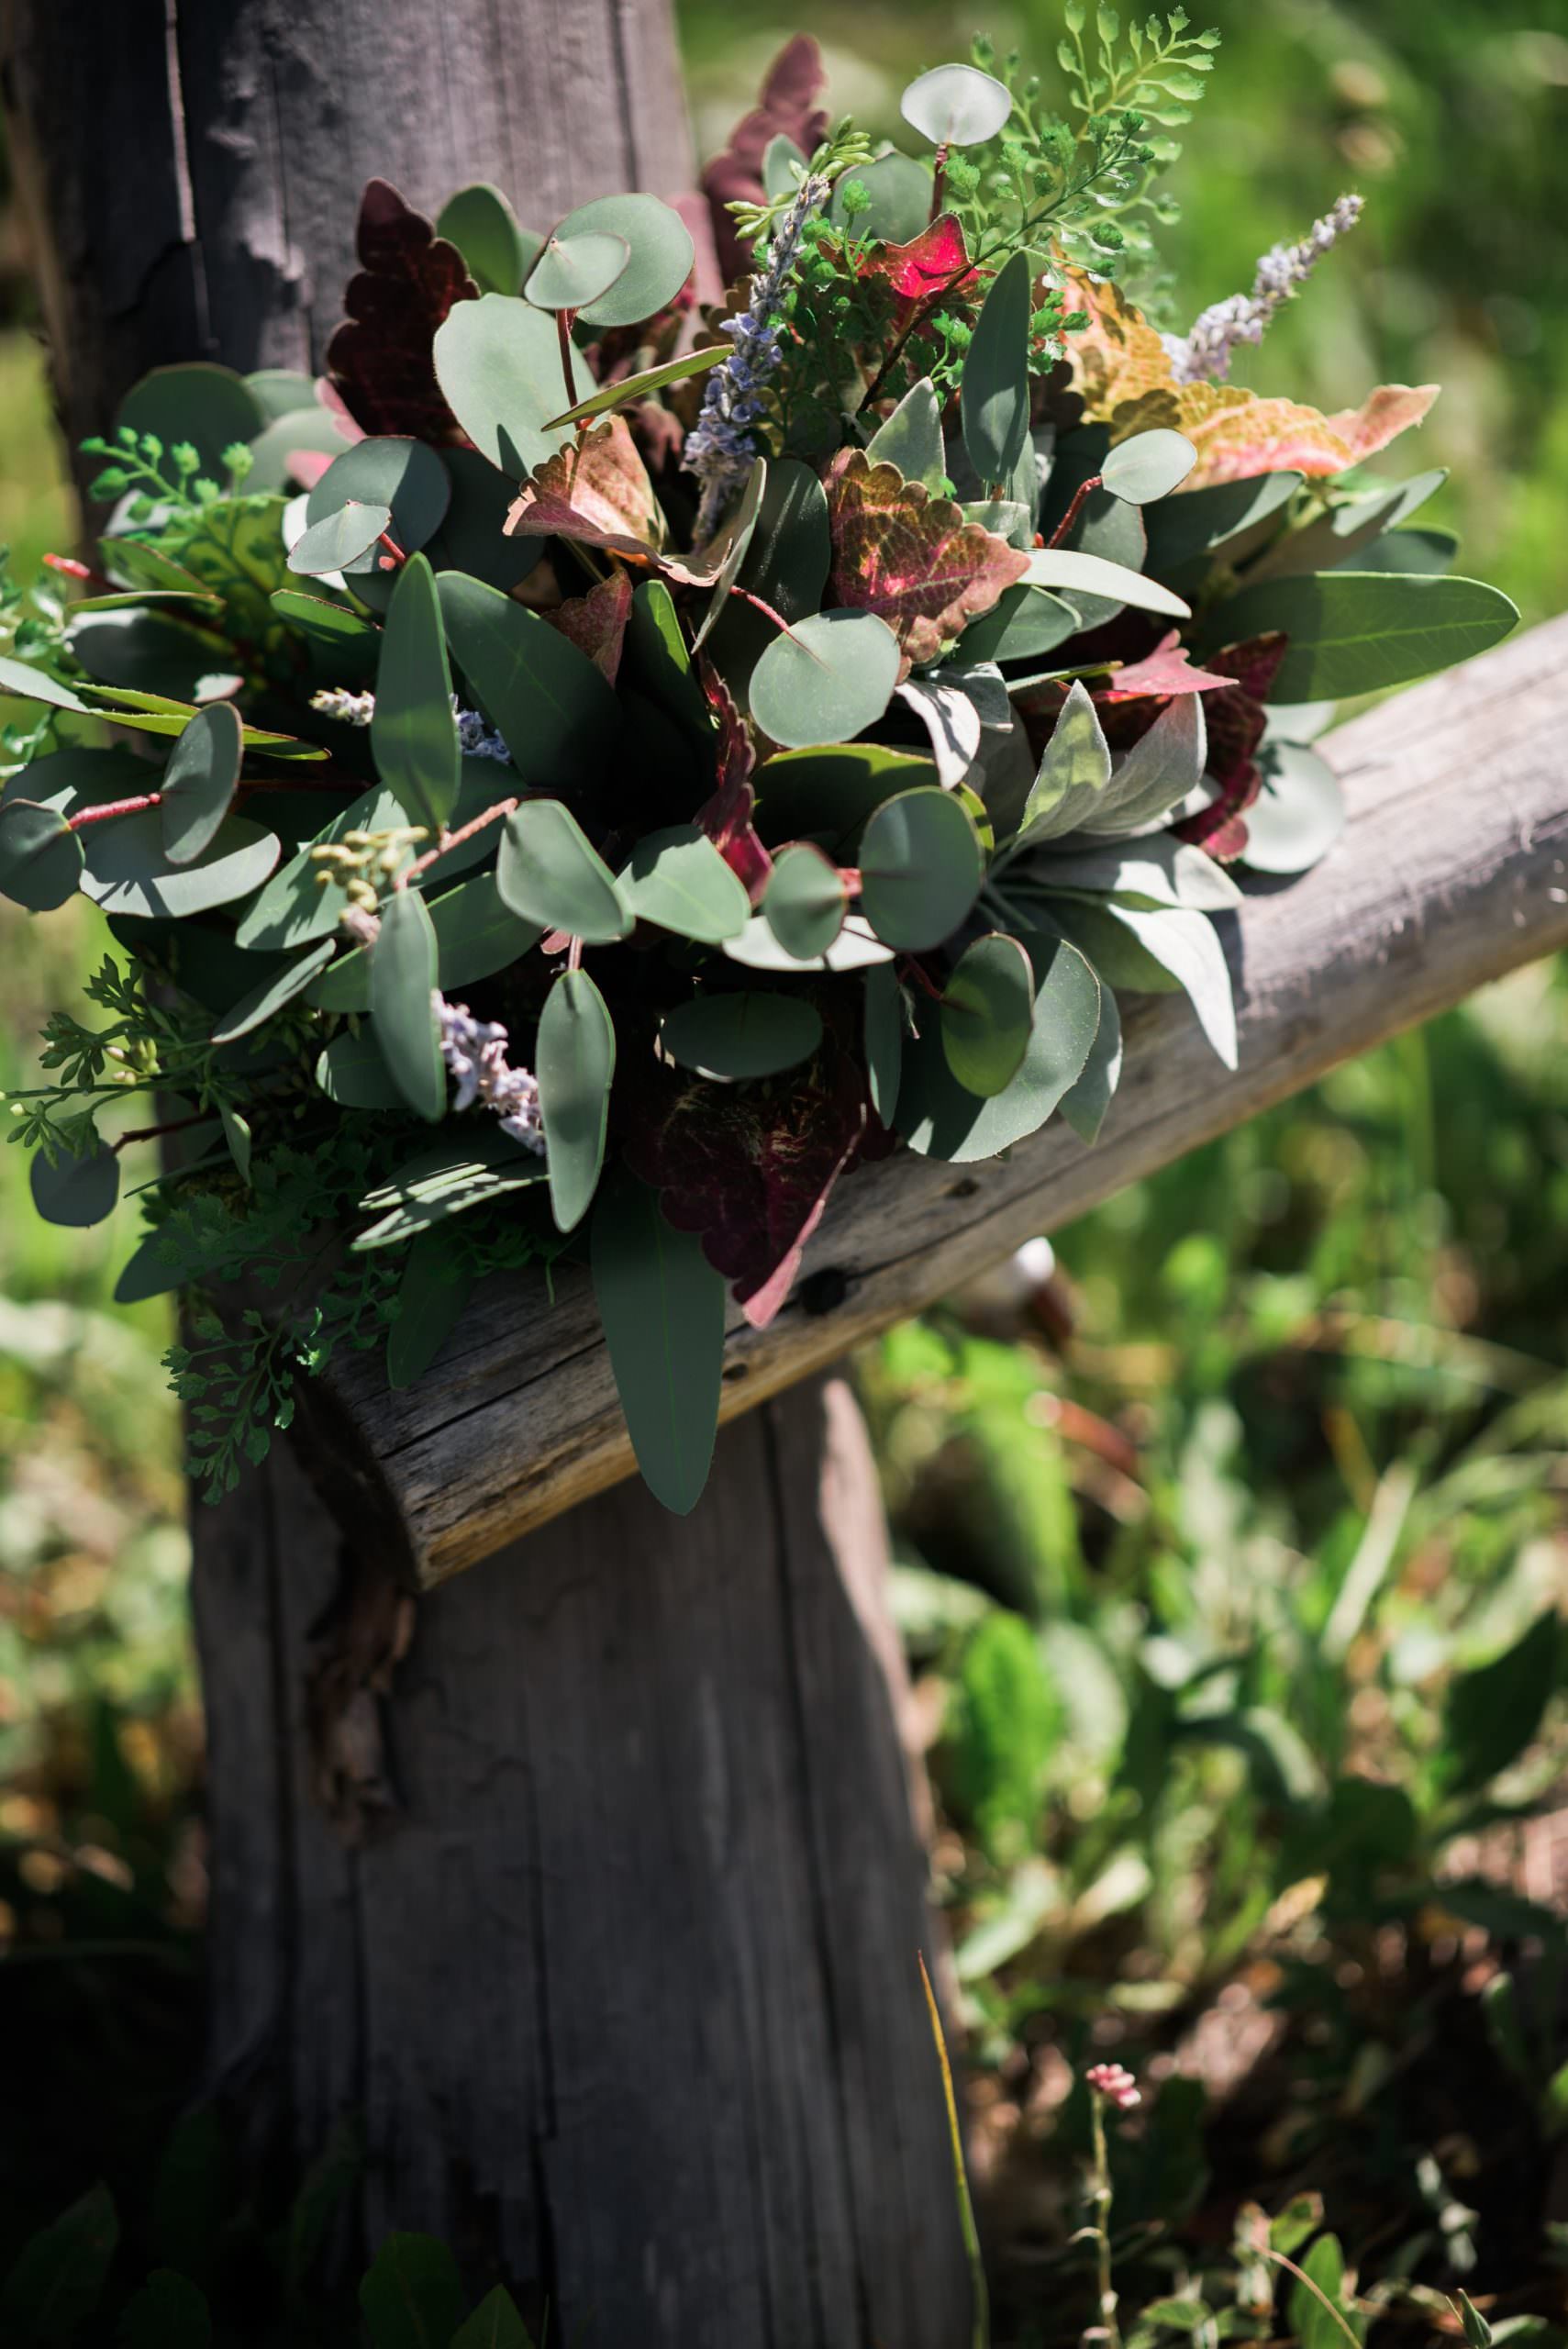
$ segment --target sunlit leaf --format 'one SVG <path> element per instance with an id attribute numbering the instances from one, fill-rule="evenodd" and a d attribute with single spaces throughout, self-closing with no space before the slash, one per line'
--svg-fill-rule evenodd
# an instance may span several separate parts
<path id="1" fill-rule="evenodd" d="M 160 784 L 162 841 L 170 863 L 188 866 L 210 846 L 231 806 L 240 773 L 243 751 L 242 724 L 233 705 L 219 703 L 198 710 L 177 740 Z"/>

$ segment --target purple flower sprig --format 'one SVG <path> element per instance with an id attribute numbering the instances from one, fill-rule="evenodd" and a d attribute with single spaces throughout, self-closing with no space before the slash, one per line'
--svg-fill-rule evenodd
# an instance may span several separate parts
<path id="1" fill-rule="evenodd" d="M 1270 321 L 1340 238 L 1356 224 L 1364 204 L 1358 195 L 1342 195 L 1331 211 L 1315 222 L 1307 237 L 1294 245 L 1276 245 L 1259 260 L 1251 294 L 1235 294 L 1204 310 L 1184 338 L 1165 334 L 1161 338 L 1172 362 L 1173 377 L 1177 385 L 1227 380 L 1236 347 L 1259 344 Z"/>
<path id="2" fill-rule="evenodd" d="M 762 271 L 753 277 L 748 309 L 720 328 L 734 340 L 734 351 L 708 375 L 701 413 L 685 441 L 683 464 L 703 483 L 694 536 L 699 549 L 713 537 L 728 496 L 744 481 L 760 454 L 753 429 L 767 412 L 762 394 L 783 361 L 777 318 L 801 250 L 806 225 L 828 196 L 832 183 L 826 173 L 805 175 L 794 199 L 781 217 Z"/>
<path id="3" fill-rule="evenodd" d="M 503 1023 L 475 1019 L 466 1006 L 450 1003 L 437 991 L 433 998 L 439 1022 L 440 1052 L 456 1088 L 452 1108 L 461 1112 L 481 1102 L 497 1116 L 503 1131 L 540 1155 L 545 1148 L 538 1081 L 531 1072 L 511 1066 L 507 1061 L 508 1031 Z"/>

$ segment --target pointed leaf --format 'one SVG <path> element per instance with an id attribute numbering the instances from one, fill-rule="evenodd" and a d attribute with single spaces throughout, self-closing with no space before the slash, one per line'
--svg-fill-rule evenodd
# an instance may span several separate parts
<path id="1" fill-rule="evenodd" d="M 451 2339 L 450 2349 L 533 2349 L 533 2343 L 510 2295 L 501 2285 L 494 2288 Z"/>
<path id="2" fill-rule="evenodd" d="M 1000 1094 L 984 1100 L 963 1087 L 951 1073 L 941 1039 L 931 1023 L 922 1023 L 919 1038 L 905 1044 L 895 1125 L 911 1148 L 925 1155 L 962 1164 L 992 1157 L 1042 1127 L 1084 1069 L 1098 1027 L 1101 990 L 1094 970 L 1080 952 L 1056 936 L 1032 935 L 1026 941 L 1035 979 L 1035 1009 L 1029 1044 L 1016 1076 Z"/>
<path id="3" fill-rule="evenodd" d="M 723 1277 L 706 1262 L 697 1235 L 673 1230 L 663 1217 L 656 1192 L 618 1171 L 602 1186 L 591 1231 L 592 1276 L 610 1360 L 639 1466 L 650 1488 L 664 1507 L 682 1516 L 694 1508 L 706 1481 L 717 1431 L 724 1348 L 725 1291 Z"/>
<path id="4" fill-rule="evenodd" d="M 992 281 L 963 361 L 961 395 L 963 444 L 983 484 L 1000 484 L 1009 481 L 1029 440 L 1029 348 L 1033 262 L 1028 251 L 1013 252 Z"/>
<path id="5" fill-rule="evenodd" d="M 591 660 L 535 613 L 469 575 L 450 570 L 439 577 L 438 593 L 450 652 L 488 718 L 506 740 L 513 764 L 527 785 L 537 789 L 580 792 L 584 778 L 607 767 L 617 748 L 621 720 L 615 692 Z"/>
<path id="6" fill-rule="evenodd" d="M 552 1210 L 558 1229 L 566 1233 L 576 1228 L 590 1206 L 603 1163 L 610 1089 L 617 1058 L 614 1023 L 598 988 L 586 971 L 567 969 L 555 980 L 539 1019 L 536 1059 Z"/>
<path id="7" fill-rule="evenodd" d="M 239 713 L 230 704 L 217 703 L 198 711 L 177 740 L 160 785 L 162 841 L 170 863 L 188 866 L 210 846 L 231 805 L 239 775 L 243 752 L 242 728 Z"/>
<path id="8" fill-rule="evenodd" d="M 396 891 L 382 911 L 380 930 L 372 954 L 370 984 L 372 1028 L 388 1069 L 409 1107 L 433 1123 L 444 1117 L 447 1101 L 447 1081 L 433 997 L 438 977 L 436 939 L 427 905 L 416 890 Z"/>
<path id="9" fill-rule="evenodd" d="M 934 496 L 946 495 L 947 473 L 940 409 L 930 377 L 918 380 L 872 437 L 864 453 L 871 468 L 888 463 L 898 470 L 905 481 L 922 484 Z"/>
<path id="10" fill-rule="evenodd" d="M 734 354 L 731 342 L 704 348 L 613 382 L 550 420 L 546 429 L 553 430 L 634 404 L 673 383 L 703 374 Z"/>
<path id="11" fill-rule="evenodd" d="M 221 1017 L 211 1034 L 214 1044 L 228 1043 L 254 1030 L 301 995 L 331 961 L 336 943 L 328 939 L 308 952 L 296 956 L 273 970 Z"/>
<path id="12" fill-rule="evenodd" d="M 1077 590 L 1115 603 L 1178 618 L 1190 618 L 1190 607 L 1170 589 L 1121 564 L 1090 553 L 1066 549 L 1040 549 L 1026 558 L 1028 584 L 1072 597 Z"/>
<path id="13" fill-rule="evenodd" d="M 1098 469 L 1103 487 L 1123 502 L 1140 507 L 1166 498 L 1190 473 L 1196 462 L 1196 449 L 1180 433 L 1162 427 L 1134 435 L 1110 450 Z"/>
<path id="14" fill-rule="evenodd" d="M 1045 751 L 1019 826 L 1018 841 L 1036 842 L 1056 838 L 1091 822 L 1111 778 L 1111 755 L 1093 702 L 1080 679 L 1072 685 Z"/>
<path id="15" fill-rule="evenodd" d="M 452 813 L 462 777 L 460 739 L 452 706 L 451 681 L 435 575 L 423 553 L 414 555 L 402 568 L 388 607 L 382 641 L 370 738 L 378 774 L 412 819 L 425 824 L 432 835 L 439 835 Z"/>
<path id="16" fill-rule="evenodd" d="M 1344 697 L 1413 680 L 1462 662 L 1502 640 L 1517 625 L 1518 610 L 1507 597 L 1487 584 L 1462 578 L 1376 573 L 1333 572 L 1269 580 L 1244 588 L 1208 617 L 1200 643 L 1209 651 L 1278 629 L 1290 640 L 1271 692 L 1281 702 Z"/>
<path id="17" fill-rule="evenodd" d="M 1060 902 L 1051 910 L 1061 928 L 1084 950 L 1107 985 L 1129 992 L 1186 992 L 1206 1037 L 1227 1069 L 1237 1066 L 1237 1038 L 1234 997 L 1229 968 L 1214 922 L 1206 915 L 1182 910 L 1148 910 L 1114 903 L 1095 907 Z"/>
<path id="18" fill-rule="evenodd" d="M 950 1070 L 969 1093 L 987 1098 L 1002 1093 L 1017 1075 L 1028 1050 L 1034 1012 L 1034 974 L 1028 952 L 1017 940 L 993 931 L 973 941 L 960 958 L 943 989 L 940 1009 L 940 1037 Z"/>
<path id="19" fill-rule="evenodd" d="M 608 943 L 628 934 L 633 919 L 613 876 L 567 808 L 559 801 L 542 798 L 527 802 L 506 820 L 495 868 L 496 886 L 504 903 L 524 919 L 578 937 L 589 943 Z"/>
<path id="20" fill-rule="evenodd" d="M 739 935 L 751 917 L 747 889 L 709 838 L 695 826 L 679 826 L 647 834 L 637 844 L 615 883 L 619 900 L 635 919 L 646 920 L 698 942 L 717 944 Z"/>

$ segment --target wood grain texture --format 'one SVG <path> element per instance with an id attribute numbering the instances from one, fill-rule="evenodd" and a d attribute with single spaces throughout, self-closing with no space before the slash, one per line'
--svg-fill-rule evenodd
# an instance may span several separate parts
<path id="1" fill-rule="evenodd" d="M 956 1168 L 901 1153 L 843 1182 L 806 1255 L 803 1279 L 772 1329 L 757 1333 L 734 1315 L 727 1343 L 724 1415 L 743 1412 L 1002 1257 L 1027 1237 L 1059 1227 L 1129 1183 L 1309 1083 L 1329 1068 L 1456 1002 L 1486 981 L 1568 941 L 1568 616 L 1358 718 L 1322 745 L 1345 784 L 1352 814 L 1346 835 L 1315 872 L 1288 884 L 1250 885 L 1247 906 L 1221 926 L 1239 997 L 1240 1067 L 1229 1074 L 1214 1059 L 1180 996 L 1136 999 L 1127 1019 L 1127 1071 L 1098 1145 L 1086 1150 L 1059 1119 L 1002 1160 Z M 557 1267 L 554 1308 L 527 1275 L 489 1284 L 429 1375 L 410 1391 L 390 1395 L 372 1356 L 353 1356 L 335 1392 L 367 1480 L 383 1485 L 406 1531 L 409 1567 L 424 1583 L 438 1581 L 632 1471 L 631 1457 L 585 1275 Z"/>

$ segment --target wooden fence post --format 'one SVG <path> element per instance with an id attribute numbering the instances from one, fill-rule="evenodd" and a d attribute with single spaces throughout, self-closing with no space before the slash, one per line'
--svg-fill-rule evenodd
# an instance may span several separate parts
<path id="1" fill-rule="evenodd" d="M 213 2070 L 258 2155 L 312 2154 L 338 2118 L 358 2116 L 367 2153 L 358 2214 L 368 2243 L 394 2225 L 444 2233 L 477 2280 L 498 2274 L 552 2307 L 552 2334 L 607 2349 L 951 2349 L 968 2337 L 968 2301 L 937 2076 L 914 1957 L 929 1925 L 897 1720 L 898 1663 L 884 1609 L 884 1540 L 863 1432 L 844 1387 L 805 1385 L 726 1432 L 699 1511 L 678 1523 L 630 1485 L 592 1500 L 417 1605 L 372 1521 L 346 1546 L 293 1459 L 280 1454 L 220 1511 L 195 1511 L 195 1598 L 210 1740 Z M 373 172 L 428 206 L 465 181 L 495 180 L 539 226 L 579 200 L 633 184 L 674 196 L 693 177 L 667 0 L 128 0 L 86 14 L 53 0 L 5 0 L 0 74 L 68 438 L 104 429 L 128 384 L 152 364 L 206 357 L 242 368 L 318 362 L 347 275 L 360 184 Z"/>

